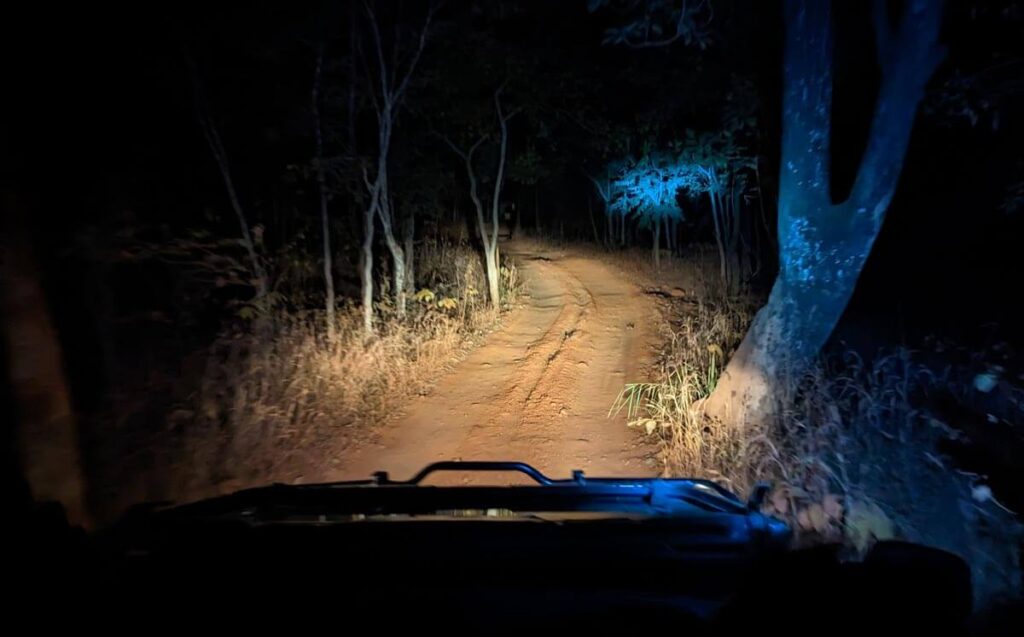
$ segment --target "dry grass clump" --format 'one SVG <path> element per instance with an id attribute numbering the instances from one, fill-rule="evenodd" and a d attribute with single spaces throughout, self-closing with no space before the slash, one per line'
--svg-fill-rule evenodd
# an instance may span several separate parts
<path id="1" fill-rule="evenodd" d="M 751 311 L 745 305 L 720 302 L 716 304 L 702 302 L 688 307 L 677 321 L 662 324 L 664 343 L 659 358 L 655 382 L 627 384 L 612 408 L 613 412 L 626 409 L 630 426 L 640 428 L 650 435 L 658 434 L 661 441 L 666 468 L 671 474 L 705 477 L 718 480 L 735 489 L 745 485 L 736 485 L 731 470 L 740 451 L 736 438 L 719 423 L 699 421 L 698 402 L 709 395 L 716 384 L 725 359 L 739 344 L 750 321 Z"/>
<path id="2" fill-rule="evenodd" d="M 424 392 L 463 351 L 468 341 L 492 326 L 499 317 L 486 300 L 486 282 L 478 255 L 467 247 L 430 244 L 416 255 L 423 287 L 410 299 L 406 318 L 398 318 L 385 286 L 376 307 L 375 334 L 368 338 L 363 333 L 361 308 L 351 303 L 338 309 L 334 339 L 327 338 L 323 311 L 269 312 L 257 329 L 220 338 L 208 352 L 206 370 L 194 401 L 194 417 L 186 430 L 188 466 L 182 469 L 181 498 L 208 492 L 212 485 L 222 484 L 229 489 L 245 484 L 312 479 L 330 467 L 334 453 L 390 416 L 395 407 L 411 395 Z M 500 272 L 505 305 L 513 304 L 521 286 L 515 265 L 505 262 Z"/>

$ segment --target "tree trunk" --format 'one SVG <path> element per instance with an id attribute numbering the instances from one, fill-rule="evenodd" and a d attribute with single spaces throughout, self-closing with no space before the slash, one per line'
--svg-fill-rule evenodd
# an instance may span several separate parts
<path id="1" fill-rule="evenodd" d="M 807 279 L 790 267 L 780 273 L 766 304 L 757 314 L 746 337 L 729 362 L 706 405 L 708 413 L 718 417 L 740 419 L 740 424 L 752 418 L 759 419 L 774 413 L 773 396 L 778 395 L 782 384 L 802 372 L 808 362 L 826 342 L 853 292 L 857 276 L 866 259 L 868 246 L 858 240 L 842 245 L 843 255 L 825 256 L 804 263 L 803 268 L 824 270 L 842 263 L 846 269 L 836 268 L 832 275 Z"/>
<path id="2" fill-rule="evenodd" d="M 64 374 L 62 352 L 43 288 L 25 215 L 18 201 L 5 193 L 4 215 L 0 222 L 0 274 L 4 283 L 0 288 L 0 306 L 7 367 L 13 402 L 18 415 L 14 436 L 21 472 L 35 502 L 57 501 L 62 504 L 70 522 L 77 525 L 88 523 L 85 483 L 77 424 Z"/>
<path id="3" fill-rule="evenodd" d="M 504 84 L 495 91 L 494 98 L 495 107 L 500 127 L 500 143 L 498 167 L 492 199 L 491 221 L 492 225 L 489 243 L 485 241 L 487 268 L 487 274 L 491 304 L 496 309 L 500 308 L 499 270 L 498 255 L 499 218 L 501 194 L 507 157 L 508 139 L 508 121 L 514 116 L 515 112 L 507 115 L 503 113 L 500 97 Z"/>
<path id="4" fill-rule="evenodd" d="M 936 44 L 941 20 L 941 2 L 930 0 L 910 1 L 902 26 L 896 32 L 889 27 L 885 3 L 876 4 L 876 36 L 882 80 L 867 146 L 848 201 L 833 205 L 829 189 L 829 151 L 831 100 L 831 23 L 829 3 L 806 0 L 787 0 L 783 100 L 783 130 L 779 204 L 780 271 L 767 303 L 757 314 L 749 331 L 704 406 L 708 414 L 742 426 L 771 417 L 778 406 L 774 399 L 785 380 L 801 373 L 826 342 L 850 299 L 897 185 L 914 118 L 925 85 L 945 52 Z"/>
<path id="5" fill-rule="evenodd" d="M 323 165 L 322 148 L 322 131 L 318 100 L 323 54 L 323 47 L 321 46 L 317 55 L 312 94 L 312 110 L 315 128 L 315 155 L 316 171 L 319 194 L 323 246 L 323 270 L 325 282 L 325 300 L 327 335 L 329 339 L 333 340 L 335 336 L 336 323 L 335 316 L 335 291 L 333 279 L 333 269 L 327 194 Z"/>
<path id="6" fill-rule="evenodd" d="M 653 225 L 653 239 L 652 243 L 653 247 L 653 257 L 656 268 L 660 270 L 660 234 L 661 222 L 660 220 L 656 220 Z"/>
<path id="7" fill-rule="evenodd" d="M 720 201 L 716 191 L 713 187 L 709 193 L 716 245 L 718 251 L 720 271 L 720 278 L 724 285 L 728 288 L 728 281 L 726 259 L 726 250 L 723 235 L 723 225 L 721 217 Z"/>
<path id="8" fill-rule="evenodd" d="M 405 283 L 406 267 L 404 250 L 394 237 L 392 232 L 385 226 L 385 233 L 384 231 L 385 242 L 392 259 L 392 269 L 393 289 L 392 293 L 398 318 L 404 318 L 406 314 L 406 288 Z"/>
<path id="9" fill-rule="evenodd" d="M 416 286 L 414 249 L 415 237 L 415 217 L 411 214 L 406 217 L 405 223 L 403 225 L 405 265 L 405 274 L 406 296 L 410 297 L 414 295 Z"/>
<path id="10" fill-rule="evenodd" d="M 405 280 L 406 272 L 406 267 L 404 251 L 397 243 L 395 248 L 392 252 L 393 266 L 394 270 L 393 275 L 393 284 L 396 291 L 394 295 L 394 299 L 396 304 L 396 311 L 399 318 L 405 318 L 407 309 L 406 305 L 407 293 Z"/>
<path id="11" fill-rule="evenodd" d="M 373 334 L 373 280 L 372 276 L 373 262 L 373 244 L 375 229 L 375 206 L 371 206 L 364 213 L 364 231 L 361 255 L 361 288 L 364 334 L 367 338 Z"/>
<path id="12" fill-rule="evenodd" d="M 588 195 L 587 199 L 588 209 L 588 216 L 592 228 L 593 236 L 596 245 L 601 245 L 600 233 L 599 234 L 593 212 L 592 200 Z"/>
<path id="13" fill-rule="evenodd" d="M 323 191 L 323 185 L 321 182 L 321 215 L 323 239 L 323 270 L 325 281 L 325 301 L 327 329 L 328 337 L 333 339 L 336 325 L 335 314 L 336 299 L 333 278 L 333 265 L 331 249 L 329 221 L 326 196 Z"/>
<path id="14" fill-rule="evenodd" d="M 664 218 L 665 238 L 665 243 L 668 254 L 674 256 L 673 243 L 673 220 L 667 216 Z"/>
<path id="15" fill-rule="evenodd" d="M 378 130 L 378 154 L 375 180 L 371 182 L 364 168 L 363 180 L 371 194 L 371 204 L 367 207 L 366 230 L 364 237 L 363 292 L 364 326 L 368 335 L 372 332 L 372 243 L 374 216 L 379 216 L 385 235 L 386 244 L 392 256 L 396 301 L 399 316 L 405 316 L 405 266 L 403 250 L 396 240 L 393 226 L 394 220 L 390 203 L 390 189 L 388 179 L 388 158 L 395 117 L 424 50 L 430 26 L 436 7 L 429 7 L 424 25 L 418 36 L 418 45 L 408 62 L 403 74 L 399 75 L 398 39 L 396 34 L 394 57 L 390 61 L 386 60 L 380 30 L 376 15 L 370 4 L 363 4 L 375 46 L 377 70 L 379 74 L 379 93 L 374 100 Z M 369 61 L 365 61 L 369 73 Z"/>
<path id="16" fill-rule="evenodd" d="M 485 249 L 486 273 L 488 284 L 488 291 L 492 306 L 497 310 L 500 306 L 499 269 L 497 250 L 497 246 L 489 249 Z"/>
<path id="17" fill-rule="evenodd" d="M 515 115 L 516 111 L 506 115 L 502 109 L 500 97 L 504 84 L 494 92 L 494 103 L 500 127 L 500 143 L 498 167 L 491 201 L 490 224 L 490 233 L 488 233 L 485 218 L 484 206 L 478 192 L 478 183 L 473 162 L 473 155 L 487 137 L 482 137 L 467 150 L 463 151 L 450 140 L 445 139 L 446 143 L 463 159 L 470 187 L 470 196 L 476 210 L 477 228 L 483 248 L 485 265 L 490 301 L 493 308 L 500 308 L 499 268 L 498 251 L 499 217 L 502 188 L 507 155 L 508 139 L 508 121 Z"/>
<path id="18" fill-rule="evenodd" d="M 393 298 L 398 318 L 404 318 L 406 314 L 405 265 L 405 256 L 401 245 L 395 237 L 396 218 L 391 205 L 388 160 L 394 113 L 391 106 L 386 101 L 379 119 L 379 143 L 380 153 L 378 164 L 377 181 L 379 192 L 377 215 L 380 220 L 386 246 L 392 258 Z"/>
<path id="19" fill-rule="evenodd" d="M 218 130 L 209 116 L 201 89 L 197 72 L 193 67 L 192 71 L 195 90 L 195 112 L 209 147 L 221 173 L 222 179 L 232 208 L 239 222 L 243 245 L 247 252 L 256 281 L 257 297 L 264 297 L 268 290 L 268 284 L 267 277 L 256 251 L 255 245 L 250 228 L 234 186 L 229 163 Z"/>
<path id="20" fill-rule="evenodd" d="M 742 222 L 740 193 L 734 181 L 731 185 L 731 194 L 728 205 L 729 225 L 729 239 L 730 271 L 729 284 L 731 293 L 739 293 L 747 272 L 743 265 L 740 247 L 740 242 L 742 231 Z"/>

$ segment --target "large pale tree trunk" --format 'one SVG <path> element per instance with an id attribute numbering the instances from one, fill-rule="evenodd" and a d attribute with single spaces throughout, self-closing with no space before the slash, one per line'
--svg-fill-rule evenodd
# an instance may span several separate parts
<path id="1" fill-rule="evenodd" d="M 485 240 L 487 275 L 491 305 L 497 310 L 500 306 L 498 244 L 500 199 L 507 153 L 508 134 L 507 125 L 509 116 L 504 115 L 501 108 L 500 99 L 501 88 L 499 88 L 494 97 L 497 112 L 501 129 L 501 139 L 498 169 L 493 194 L 491 210 L 491 234 L 489 240 Z"/>
<path id="2" fill-rule="evenodd" d="M 498 247 L 500 200 L 506 163 L 508 142 L 508 122 L 518 111 L 504 112 L 501 105 L 501 96 L 504 84 L 494 92 L 494 103 L 500 126 L 500 143 L 497 172 L 491 203 L 490 222 L 489 230 L 485 218 L 484 205 L 479 195 L 476 173 L 473 163 L 473 155 L 485 140 L 482 136 L 467 151 L 463 151 L 449 139 L 445 139 L 446 143 L 463 159 L 470 186 L 470 195 L 476 211 L 477 229 L 483 247 L 486 277 L 488 282 L 490 304 L 496 309 L 500 307 L 500 291 L 499 280 L 500 264 Z"/>
<path id="3" fill-rule="evenodd" d="M 406 265 L 404 249 L 393 237 L 386 237 L 386 243 L 392 258 L 392 266 L 393 298 L 395 305 L 397 314 L 401 319 L 406 316 L 407 307 L 406 306 L 407 292 L 405 280 L 406 274 Z"/>
<path id="4" fill-rule="evenodd" d="M 373 334 L 373 296 L 374 292 L 373 271 L 373 246 L 375 230 L 375 204 L 363 212 L 364 230 L 360 262 L 361 300 L 363 319 L 364 335 L 368 337 Z"/>
<path id="5" fill-rule="evenodd" d="M 825 344 L 846 306 L 881 225 L 897 184 L 915 115 L 926 84 L 945 53 L 936 43 L 941 19 L 939 0 L 910 0 L 901 23 L 894 31 L 885 13 L 885 2 L 876 3 L 876 33 L 882 82 L 865 152 L 848 201 L 832 204 L 829 188 L 829 146 L 832 79 L 830 4 L 816 0 L 787 0 L 785 4 L 787 29 L 784 74 L 783 133 L 779 204 L 780 271 L 767 303 L 757 314 L 749 331 L 705 405 L 706 413 L 741 425 L 770 417 L 776 406 L 774 394 L 787 377 L 801 372 Z"/>
<path id="6" fill-rule="evenodd" d="M 414 215 L 410 214 L 406 216 L 403 226 L 403 238 L 405 261 L 405 287 L 406 297 L 409 298 L 415 294 L 416 279 L 415 278 L 415 257 L 414 253 L 415 233 L 415 219 Z"/>
<path id="7" fill-rule="evenodd" d="M 493 306 L 496 308 L 500 305 L 499 271 L 497 245 L 493 247 L 485 250 L 486 273 L 489 297 Z"/>
<path id="8" fill-rule="evenodd" d="M 393 288 L 392 292 L 397 314 L 401 319 L 406 316 L 406 307 L 407 293 L 405 280 L 406 274 L 406 256 L 405 251 L 395 236 L 394 227 L 394 217 L 389 199 L 385 191 L 382 195 L 381 205 L 377 209 L 383 227 L 385 243 L 392 258 Z M 383 189 L 387 188 L 386 172 L 385 174 Z"/>

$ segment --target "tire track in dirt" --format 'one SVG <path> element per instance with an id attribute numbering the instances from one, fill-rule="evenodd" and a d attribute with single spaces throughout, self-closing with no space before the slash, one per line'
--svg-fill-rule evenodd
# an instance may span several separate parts
<path id="1" fill-rule="evenodd" d="M 644 379 L 651 357 L 656 311 L 652 301 L 612 267 L 595 260 L 562 253 L 541 252 L 512 244 L 502 248 L 515 258 L 527 281 L 528 293 L 523 306 L 506 318 L 505 324 L 440 380 L 430 395 L 411 400 L 403 415 L 383 427 L 378 442 L 347 450 L 328 479 L 360 479 L 382 469 L 399 478 L 407 478 L 427 464 L 439 460 L 518 460 L 528 462 L 550 475 L 567 477 L 572 469 L 582 469 L 591 475 L 652 475 L 656 470 L 653 448 L 640 435 L 626 427 L 624 417 L 607 418 L 610 406 L 625 383 Z M 484 476 L 487 483 L 517 481 L 513 476 Z M 438 481 L 481 481 L 479 477 L 460 476 Z"/>

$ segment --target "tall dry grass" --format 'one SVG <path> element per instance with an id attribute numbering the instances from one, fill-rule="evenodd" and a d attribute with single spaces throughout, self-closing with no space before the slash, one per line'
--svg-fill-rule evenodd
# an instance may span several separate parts
<path id="1" fill-rule="evenodd" d="M 1021 592 L 1018 549 L 1022 531 L 1017 519 L 993 500 L 978 476 L 962 473 L 942 452 L 942 442 L 958 433 L 928 415 L 928 398 L 954 389 L 947 377 L 929 372 L 908 349 L 894 349 L 865 360 L 853 353 L 828 358 L 778 387 L 773 419 L 741 427 L 705 418 L 700 404 L 713 390 L 724 365 L 743 337 L 757 307 L 749 299 L 727 297 L 703 258 L 677 259 L 667 267 L 692 271 L 675 276 L 687 286 L 683 299 L 667 299 L 664 304 L 663 343 L 653 381 L 626 385 L 611 411 L 627 411 L 629 425 L 659 440 L 666 475 L 711 478 L 744 495 L 760 481 L 773 484 L 765 509 L 791 523 L 797 543 L 842 543 L 850 555 L 862 555 L 878 539 L 903 539 L 949 550 L 963 557 L 971 566 L 977 599 L 984 603 Z M 643 262 L 618 258 L 649 286 L 659 280 Z"/>
<path id="2" fill-rule="evenodd" d="M 410 301 L 406 318 L 398 318 L 385 285 L 375 306 L 375 334 L 367 339 L 363 331 L 361 309 L 350 303 L 337 310 L 334 339 L 328 338 L 323 311 L 288 312 L 280 310 L 267 313 L 253 330 L 223 336 L 210 348 L 202 381 L 194 401 L 194 417 L 186 430 L 186 462 L 181 465 L 175 490 L 178 498 L 189 499 L 250 484 L 315 480 L 331 470 L 338 452 L 389 418 L 397 406 L 412 395 L 426 391 L 444 369 L 457 360 L 474 338 L 493 326 L 500 316 L 486 300 L 486 282 L 478 255 L 466 246 L 430 243 L 418 251 L 419 280 L 424 284 Z M 514 304 L 520 288 L 519 274 L 512 262 L 504 262 L 500 271 L 505 308 Z"/>

